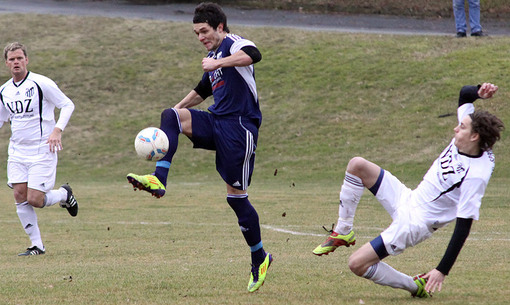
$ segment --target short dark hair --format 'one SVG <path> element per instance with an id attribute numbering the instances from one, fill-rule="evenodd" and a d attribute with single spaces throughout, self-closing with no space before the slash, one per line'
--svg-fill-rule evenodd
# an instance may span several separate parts
<path id="1" fill-rule="evenodd" d="M 200 23 L 205 23 L 209 24 L 212 28 L 216 30 L 219 24 L 222 23 L 223 25 L 223 31 L 228 33 L 230 32 L 227 25 L 227 18 L 221 7 L 218 4 L 209 2 L 203 2 L 198 5 L 195 9 L 193 20 L 193 24 Z"/>
<path id="2" fill-rule="evenodd" d="M 501 139 L 501 131 L 504 130 L 504 125 L 502 121 L 494 115 L 486 111 L 482 110 L 478 110 L 470 114 L 472 121 L 472 130 L 474 133 L 478 133 L 480 137 L 480 141 L 479 145 L 481 150 L 485 151 L 491 149 L 496 142 Z"/>

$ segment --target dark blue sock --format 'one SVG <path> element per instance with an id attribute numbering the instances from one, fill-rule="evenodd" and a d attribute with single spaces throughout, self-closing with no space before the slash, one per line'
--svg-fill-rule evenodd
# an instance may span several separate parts
<path id="1" fill-rule="evenodd" d="M 168 138 L 169 142 L 169 148 L 167 153 L 164 158 L 158 161 L 156 164 L 155 176 L 166 186 L 169 169 L 174 155 L 177 149 L 178 143 L 178 139 L 179 135 L 182 131 L 179 118 L 177 112 L 174 108 L 168 108 L 162 112 L 161 117 L 160 129 L 164 131 Z"/>
<path id="2" fill-rule="evenodd" d="M 256 211 L 249 201 L 246 193 L 242 195 L 227 195 L 227 202 L 234 211 L 238 219 L 238 223 L 241 229 L 243 235 L 247 243 L 250 248 L 252 260 L 252 264 L 256 266 L 260 265 L 265 260 L 265 252 L 262 245 L 259 221 L 258 215 Z"/>

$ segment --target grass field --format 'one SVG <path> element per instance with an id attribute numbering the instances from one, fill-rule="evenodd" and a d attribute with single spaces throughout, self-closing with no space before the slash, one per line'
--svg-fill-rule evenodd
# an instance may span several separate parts
<path id="1" fill-rule="evenodd" d="M 235 6 L 250 9 L 294 10 L 295 11 L 313 13 L 342 13 L 365 14 L 378 14 L 404 16 L 411 16 L 421 18 L 448 18 L 453 16 L 452 1 L 434 0 L 421 1 L 419 0 L 409 0 L 405 1 L 395 0 L 345 0 L 341 1 L 335 0 L 218 0 L 217 3 L 224 6 Z M 489 18 L 508 18 L 510 15 L 510 8 L 505 0 L 486 0 L 481 3 L 481 12 L 482 20 Z M 200 0 L 126 0 L 132 3 L 143 4 L 188 3 L 198 3 L 203 2 Z M 64 0 L 67 1 L 77 1 L 75 0 Z"/>
<path id="2" fill-rule="evenodd" d="M 2 246 L 0 250 L 0 304 L 425 304 L 508 304 L 510 272 L 509 182 L 510 158 L 507 132 L 495 149 L 497 166 L 483 202 L 481 215 L 442 290 L 430 300 L 411 299 L 408 293 L 379 286 L 351 274 L 346 265 L 349 254 L 362 244 L 372 239 L 389 224 L 389 217 L 368 192 L 360 203 L 355 224 L 359 244 L 320 258 L 312 255 L 311 250 L 327 236 L 322 226 L 330 227 L 337 217 L 338 193 L 347 161 L 357 154 L 379 163 L 412 187 L 418 183 L 432 161 L 451 139 L 456 116 L 438 116 L 455 112 L 459 87 L 490 80 L 501 87 L 495 99 L 478 102 L 478 106 L 496 113 L 509 125 L 510 69 L 508 36 L 458 40 L 448 37 L 425 37 L 307 32 L 285 29 L 236 27 L 231 30 L 255 41 L 264 55 L 256 69 L 263 120 L 250 198 L 260 214 L 264 247 L 276 257 L 263 288 L 253 295 L 246 292 L 249 270 L 249 251 L 240 233 L 234 214 L 225 202 L 225 186 L 214 170 L 214 154 L 193 149 L 183 136 L 172 166 L 167 196 L 158 200 L 140 192 L 133 192 L 125 180 L 127 172 L 143 173 L 153 171 L 153 164 L 136 159 L 132 143 L 138 130 L 159 123 L 159 111 L 178 102 L 199 81 L 204 51 L 192 33 L 190 24 L 142 20 L 7 14 L 0 18 L 0 42 L 20 40 L 29 46 L 30 69 L 54 79 L 76 104 L 76 111 L 63 136 L 64 150 L 60 156 L 57 184 L 70 182 L 80 202 L 80 214 L 74 219 L 58 206 L 37 211 L 47 252 L 45 256 L 22 258 L 15 256 L 29 244 L 15 212 L 11 191 L 6 187 L 0 189 Z M 407 274 L 425 272 L 438 265 L 454 227 L 448 226 L 422 244 L 386 261 Z M 6 146 L 10 131 L 8 126 L 1 128 L 0 159 L 6 160 Z M 9 78 L 6 68 L 0 71 L 1 83 Z M 0 167 L 5 174 L 5 161 Z"/>

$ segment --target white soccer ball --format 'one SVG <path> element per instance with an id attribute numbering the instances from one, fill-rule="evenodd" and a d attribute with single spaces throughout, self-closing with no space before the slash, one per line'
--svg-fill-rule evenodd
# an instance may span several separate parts
<path id="1" fill-rule="evenodd" d="M 167 136 L 161 129 L 154 127 L 149 127 L 140 131 L 137 135 L 134 142 L 135 149 L 139 157 L 146 160 L 151 161 L 157 161 L 162 159 L 166 154 L 168 150 L 169 146 L 169 141 Z"/>

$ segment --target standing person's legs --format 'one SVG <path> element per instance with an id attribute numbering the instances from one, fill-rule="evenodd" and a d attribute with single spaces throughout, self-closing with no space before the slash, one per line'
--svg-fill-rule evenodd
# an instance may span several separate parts
<path id="1" fill-rule="evenodd" d="M 476 33 L 478 33 L 482 31 L 482 27 L 480 21 L 480 0 L 468 0 L 469 12 L 469 20 L 470 24 L 471 34 Z"/>
<path id="2" fill-rule="evenodd" d="M 467 28 L 465 10 L 465 0 L 452 0 L 453 2 L 453 10 L 455 22 L 456 29 L 457 33 L 464 33 L 465 35 Z"/>

